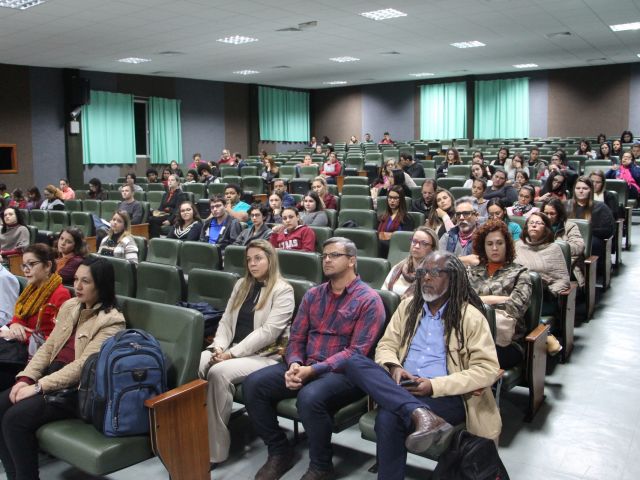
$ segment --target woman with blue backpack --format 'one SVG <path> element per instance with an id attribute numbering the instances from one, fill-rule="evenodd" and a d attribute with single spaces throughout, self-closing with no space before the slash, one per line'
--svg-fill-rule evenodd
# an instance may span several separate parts
<path id="1" fill-rule="evenodd" d="M 36 432 L 45 423 L 77 416 L 74 400 L 84 363 L 90 355 L 99 351 L 103 342 L 125 328 L 125 318 L 116 308 L 114 268 L 103 258 L 89 257 L 82 262 L 75 274 L 74 285 L 76 297 L 65 302 L 59 310 L 54 328 L 47 340 L 38 350 L 24 370 L 18 373 L 13 387 L 0 393 L 0 457 L 8 479 L 38 479 L 38 447 Z"/>

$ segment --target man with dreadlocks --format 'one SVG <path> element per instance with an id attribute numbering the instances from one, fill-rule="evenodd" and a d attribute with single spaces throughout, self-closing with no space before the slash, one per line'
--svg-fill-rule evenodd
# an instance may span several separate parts
<path id="1" fill-rule="evenodd" d="M 424 452 L 454 425 L 464 422 L 471 433 L 494 440 L 498 438 L 501 428 L 501 419 L 490 388 L 498 376 L 499 366 L 493 339 L 483 312 L 482 302 L 469 284 L 465 268 L 458 258 L 449 252 L 437 251 L 427 256 L 423 268 L 417 271 L 413 295 L 400 303 L 376 349 L 375 362 L 362 355 L 354 355 L 346 364 L 345 373 L 352 382 L 371 396 L 380 407 L 376 421 L 377 451 L 380 479 L 404 479 L 407 450 L 416 453 Z"/>

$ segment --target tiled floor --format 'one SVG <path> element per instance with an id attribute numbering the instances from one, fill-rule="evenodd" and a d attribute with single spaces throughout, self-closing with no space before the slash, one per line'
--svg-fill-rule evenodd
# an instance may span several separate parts
<path id="1" fill-rule="evenodd" d="M 504 426 L 500 444 L 500 454 L 513 480 L 538 480 L 601 479 L 640 480 L 640 402 L 634 395 L 640 392 L 640 336 L 635 328 L 639 323 L 640 300 L 635 290 L 635 282 L 640 276 L 640 247 L 636 246 L 632 252 L 624 252 L 622 271 L 613 279 L 612 287 L 600 301 L 594 319 L 576 328 L 576 347 L 568 364 L 551 366 L 546 379 L 546 402 L 532 423 L 527 424 L 522 421 L 526 398 L 525 390 L 512 392 L 504 396 L 501 407 Z M 212 473 L 212 478 L 233 480 L 251 479 L 266 457 L 266 447 L 254 436 L 247 416 L 233 420 L 233 456 Z M 340 478 L 372 480 L 376 477 L 366 469 L 374 463 L 375 448 L 373 444 L 360 438 L 358 428 L 354 427 L 334 437 L 334 464 Z M 168 475 L 156 458 L 107 477 L 114 480 L 167 479 Z M 91 478 L 56 459 L 42 458 L 41 479 L 79 480 Z M 408 478 L 428 479 L 435 463 L 419 457 L 409 456 Z M 307 466 L 307 447 L 304 441 L 298 446 L 299 463 L 283 479 L 288 480 L 300 478 Z M 640 243 L 640 226 L 635 226 L 634 237 Z M 282 423 L 291 430 L 291 423 Z"/>

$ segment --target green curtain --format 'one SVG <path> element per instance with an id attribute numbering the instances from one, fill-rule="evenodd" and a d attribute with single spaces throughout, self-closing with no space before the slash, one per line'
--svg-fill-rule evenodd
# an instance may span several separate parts
<path id="1" fill-rule="evenodd" d="M 521 138 L 529 136 L 529 78 L 517 78 L 515 79 L 507 79 L 475 82 L 475 111 L 474 138 Z"/>
<path id="2" fill-rule="evenodd" d="M 156 97 L 150 97 L 148 103 L 149 125 L 150 159 L 152 164 L 167 164 L 174 160 L 181 164 L 182 162 L 182 140 L 181 135 L 180 100 L 176 100 Z"/>
<path id="3" fill-rule="evenodd" d="M 82 131 L 83 164 L 117 164 L 136 163 L 134 119 L 133 96 L 128 94 L 123 94 L 91 90 L 91 103 L 82 107 L 81 123 Z"/>
<path id="4" fill-rule="evenodd" d="M 467 99 L 465 82 L 425 85 L 420 86 L 420 139 L 442 139 L 465 138 L 467 125 Z"/>
<path id="5" fill-rule="evenodd" d="M 310 136 L 309 105 L 309 93 L 296 91 L 264 87 L 259 87 L 259 121 L 260 139 L 266 141 L 307 142 Z"/>

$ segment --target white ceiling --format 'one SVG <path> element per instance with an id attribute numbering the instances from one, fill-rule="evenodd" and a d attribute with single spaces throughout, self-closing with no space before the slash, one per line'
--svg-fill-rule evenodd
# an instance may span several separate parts
<path id="1" fill-rule="evenodd" d="M 341 80 L 356 84 L 411 80 L 410 73 L 432 72 L 441 77 L 517 71 L 512 64 L 535 63 L 542 69 L 635 62 L 640 61 L 640 31 L 612 32 L 608 25 L 640 21 L 640 0 L 224 0 L 49 0 L 44 4 L 22 11 L 0 7 L 0 63 L 154 75 L 305 88 L 326 88 L 323 82 Z M 380 22 L 364 18 L 359 13 L 384 8 L 394 8 L 409 15 Z M 258 42 L 238 46 L 219 43 L 216 39 L 233 35 L 257 37 Z M 488 46 L 464 50 L 451 47 L 449 43 L 479 39 Z M 315 20 L 318 26 L 298 32 L 280 32 L 276 30 Z M 130 56 L 150 58 L 152 62 L 135 65 L 119 63 L 117 59 Z M 338 56 L 352 56 L 362 59 L 358 62 L 336 63 L 328 60 Z M 261 74 L 244 76 L 231 73 L 243 69 L 259 70 Z M 572 36 L 547 39 L 546 34 L 570 31 Z M 160 55 L 164 51 L 179 51 L 181 55 Z M 399 55 L 383 54 L 395 50 Z"/>

